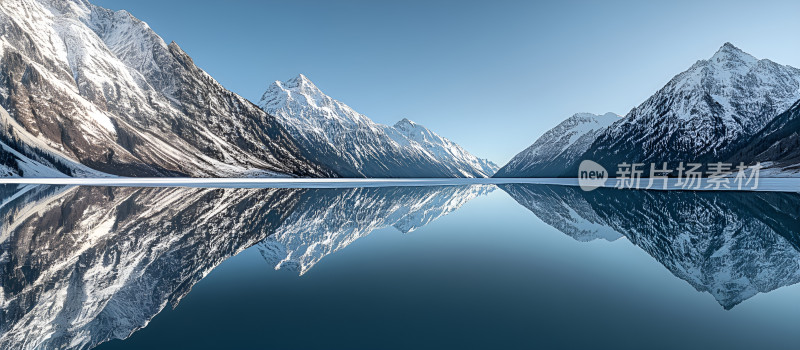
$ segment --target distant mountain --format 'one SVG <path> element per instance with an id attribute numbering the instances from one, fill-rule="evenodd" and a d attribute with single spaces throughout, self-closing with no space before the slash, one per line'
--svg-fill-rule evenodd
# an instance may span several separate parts
<path id="1" fill-rule="evenodd" d="M 404 118 L 393 126 L 406 140 L 410 141 L 408 146 L 417 148 L 421 151 L 429 155 L 433 158 L 445 162 L 449 160 L 451 169 L 460 172 L 461 177 L 490 177 L 498 170 L 498 166 L 494 163 L 486 159 L 478 158 L 467 151 L 457 144 L 408 119 Z M 399 139 L 395 139 L 399 144 L 405 140 Z M 480 176 L 473 176 L 477 171 Z M 395 134 L 390 132 L 390 136 Z"/>
<path id="2" fill-rule="evenodd" d="M 728 161 L 736 165 L 742 162 L 746 164 L 753 164 L 760 161 L 770 176 L 779 176 L 783 175 L 796 176 L 800 173 L 800 100 L 787 111 L 776 117 L 759 132 L 741 141 L 734 155 L 730 157 Z"/>
<path id="3" fill-rule="evenodd" d="M 392 127 L 376 123 L 343 103 L 326 95 L 302 74 L 285 82 L 277 81 L 270 85 L 259 104 L 266 112 L 277 117 L 298 141 L 305 156 L 330 168 L 343 177 L 490 177 L 498 167 L 489 161 L 475 157 L 458 145 L 405 118 Z"/>
<path id="4" fill-rule="evenodd" d="M 5 0 L 0 3 L 0 105 L 8 112 L 0 114 L 0 142 L 23 156 L 65 175 L 80 176 L 104 176 L 108 174 L 128 176 L 334 176 L 333 172 L 304 157 L 290 135 L 276 120 L 245 99 L 227 90 L 193 63 L 192 59 L 175 43 L 167 44 L 146 24 L 124 11 L 112 11 L 95 6 L 84 0 Z M 5 174 L 32 176 L 18 160 L 10 160 Z"/>
<path id="5" fill-rule="evenodd" d="M 614 123 L 621 120 L 621 116 L 613 113 L 607 113 L 603 115 L 598 115 L 587 113 L 580 113 L 572 116 L 544 134 L 531 146 L 517 155 L 497 172 L 495 177 L 557 177 L 562 174 L 564 165 L 576 162 L 590 147 L 597 137 L 601 133 Z"/>
<path id="6" fill-rule="evenodd" d="M 765 59 L 759 60 L 726 42 L 711 59 L 698 61 L 688 70 L 676 76 L 665 86 L 639 106 L 630 111 L 625 117 L 597 134 L 595 140 L 582 156 L 574 157 L 573 161 L 546 168 L 544 172 L 550 176 L 575 177 L 580 161 L 585 159 L 594 160 L 609 169 L 616 169 L 616 165 L 625 162 L 655 163 L 668 162 L 674 165 L 678 162 L 709 162 L 724 161 L 740 141 L 758 132 L 776 116 L 785 111 L 800 98 L 800 69 L 784 66 Z M 502 171 L 503 176 L 527 176 L 525 172 Z M 523 167 L 517 164 L 514 169 Z"/>

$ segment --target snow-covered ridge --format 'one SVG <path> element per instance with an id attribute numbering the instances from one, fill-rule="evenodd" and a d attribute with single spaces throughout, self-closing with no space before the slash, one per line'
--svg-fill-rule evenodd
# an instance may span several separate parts
<path id="1" fill-rule="evenodd" d="M 453 142 L 405 118 L 392 127 L 376 123 L 345 104 L 326 95 L 303 74 L 285 82 L 277 81 L 270 85 L 259 103 L 260 107 L 277 118 L 302 145 L 306 155 L 330 167 L 344 177 L 489 177 L 495 172 L 497 166 L 486 160 L 477 158 Z"/>
<path id="2" fill-rule="evenodd" d="M 7 0 L 0 3 L 0 82 L 0 103 L 11 116 L 13 128 L 0 130 L 6 140 L 18 135 L 32 135 L 19 146 L 6 143 L 30 158 L 35 158 L 30 149 L 59 158 L 59 162 L 80 164 L 93 171 L 71 172 L 67 175 L 81 176 L 91 172 L 130 176 L 274 176 L 279 173 L 300 176 L 334 176 L 331 171 L 304 158 L 294 141 L 279 123 L 247 100 L 227 90 L 192 62 L 191 58 L 176 44 L 167 44 L 146 24 L 125 11 L 112 11 L 91 4 L 84 0 Z"/>
<path id="3" fill-rule="evenodd" d="M 611 112 L 601 115 L 586 113 L 578 113 L 565 120 L 545 133 L 528 148 L 518 154 L 495 175 L 499 177 L 537 177 L 556 176 L 556 174 L 547 171 L 548 169 L 561 167 L 566 163 L 574 162 L 576 158 L 586 152 L 599 134 L 614 123 L 620 121 L 622 117 Z"/>
<path id="4" fill-rule="evenodd" d="M 766 59 L 757 59 L 727 42 L 710 59 L 699 61 L 688 70 L 676 76 L 664 87 L 642 104 L 631 111 L 623 120 L 604 131 L 586 154 L 587 158 L 594 159 L 603 164 L 604 158 L 615 161 L 625 156 L 629 162 L 671 162 L 713 159 L 730 152 L 740 139 L 748 137 L 761 129 L 774 118 L 800 99 L 800 69 L 775 63 Z"/>
<path id="5" fill-rule="evenodd" d="M 743 139 L 733 155 L 727 161 L 735 165 L 742 161 L 749 165 L 760 161 L 767 169 L 761 172 L 765 176 L 794 177 L 800 177 L 800 128 L 800 100 L 790 108 L 790 109 L 776 117 L 760 131 L 749 138 Z"/>
<path id="6" fill-rule="evenodd" d="M 740 128 L 732 131 L 750 134 L 756 132 L 777 114 L 784 111 L 800 98 L 800 69 L 782 65 L 766 59 L 759 59 L 743 51 L 730 43 L 725 43 L 710 59 L 698 61 L 688 70 L 676 76 L 664 88 L 642 105 L 633 110 L 625 122 L 634 122 L 640 118 L 648 118 L 648 113 L 658 109 L 652 103 L 665 94 L 687 97 L 682 101 L 674 101 L 664 118 L 673 116 L 685 121 L 704 117 L 711 112 L 717 112 L 727 125 Z M 713 110 L 712 104 L 723 108 L 718 111 Z M 619 127 L 608 131 L 612 133 L 619 132 Z M 709 96 L 711 100 L 702 100 Z"/>
<path id="7" fill-rule="evenodd" d="M 538 144 L 524 151 L 498 172 L 498 176 L 509 177 L 521 176 L 574 177 L 580 160 L 591 159 L 610 169 L 623 162 L 653 163 L 704 162 L 722 161 L 736 149 L 742 140 L 758 132 L 774 118 L 800 99 L 800 69 L 775 63 L 766 59 L 759 59 L 726 42 L 710 59 L 699 61 L 672 79 L 661 89 L 640 105 L 632 109 L 626 116 L 603 129 L 599 129 L 583 142 L 574 141 L 584 147 L 576 147 L 579 152 L 570 152 L 566 158 L 563 147 L 545 146 L 551 143 L 560 144 L 572 144 L 567 140 L 559 141 L 557 137 L 567 134 L 574 122 L 568 120 L 544 135 Z"/>
<path id="8" fill-rule="evenodd" d="M 453 159 L 461 163 L 470 165 L 474 169 L 479 169 L 485 177 L 491 176 L 498 170 L 498 166 L 489 160 L 475 157 L 459 145 L 408 119 L 404 118 L 393 126 L 405 139 L 409 141 L 409 146 L 417 148 L 424 152 L 428 153 L 433 159 Z M 469 174 L 463 173 L 464 177 L 469 177 Z M 400 144 L 400 139 L 394 138 Z"/>
<path id="9" fill-rule="evenodd" d="M 326 95 L 304 75 L 300 75 L 285 82 L 277 81 L 271 84 L 263 96 L 259 105 L 266 111 L 283 112 L 273 114 L 285 123 L 289 123 L 298 127 L 311 127 L 322 131 L 326 125 L 333 121 L 352 128 L 365 127 L 363 126 L 378 128 L 378 126 L 365 116 L 357 112 L 345 104 Z"/>

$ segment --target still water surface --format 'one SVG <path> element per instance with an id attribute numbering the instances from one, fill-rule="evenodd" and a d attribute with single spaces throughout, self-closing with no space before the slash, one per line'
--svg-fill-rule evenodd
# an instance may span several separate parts
<path id="1" fill-rule="evenodd" d="M 248 189 L 10 186 L 0 189 L 2 226 L 0 233 L 0 348 L 94 348 L 103 349 L 218 348 L 309 349 L 374 348 L 513 348 L 708 349 L 797 348 L 800 332 L 800 195 L 792 193 L 660 192 L 606 189 L 584 192 L 575 187 L 548 185 L 463 186 L 330 189 Z"/>

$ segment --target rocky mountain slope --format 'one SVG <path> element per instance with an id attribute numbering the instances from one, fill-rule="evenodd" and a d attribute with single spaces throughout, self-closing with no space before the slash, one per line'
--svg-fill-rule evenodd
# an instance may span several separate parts
<path id="1" fill-rule="evenodd" d="M 587 113 L 580 113 L 572 116 L 544 134 L 531 146 L 516 156 L 496 173 L 494 177 L 559 177 L 563 171 L 564 164 L 571 164 L 576 162 L 589 148 L 597 137 L 601 133 L 614 123 L 621 120 L 621 116 L 613 113 L 607 113 L 603 115 L 598 115 Z"/>
<path id="2" fill-rule="evenodd" d="M 738 164 L 742 161 L 746 164 L 754 164 L 759 161 L 767 169 L 761 171 L 770 176 L 797 176 L 800 172 L 800 100 L 787 111 L 776 117 L 760 131 L 750 137 L 743 139 L 736 148 L 736 152 L 727 160 L 733 164 Z"/>
<path id="3" fill-rule="evenodd" d="M 710 59 L 699 61 L 686 71 L 676 76 L 660 90 L 621 119 L 599 133 L 583 155 L 575 157 L 575 161 L 544 168 L 548 176 L 575 177 L 581 160 L 589 159 L 599 163 L 611 171 L 620 163 L 657 163 L 668 162 L 673 170 L 678 162 L 698 162 L 703 163 L 724 161 L 742 141 L 757 133 L 779 114 L 789 109 L 800 97 L 800 69 L 778 64 L 766 59 L 757 59 L 727 42 Z M 503 172 L 508 177 L 526 176 L 525 172 Z"/>
<path id="4" fill-rule="evenodd" d="M 344 177 L 490 177 L 496 170 L 497 166 L 486 160 L 477 158 L 456 144 L 405 118 L 392 127 L 376 123 L 343 103 L 326 95 L 302 74 L 285 82 L 277 81 L 270 85 L 259 104 L 267 113 L 276 116 L 298 141 L 305 156 L 327 166 Z"/>
<path id="5" fill-rule="evenodd" d="M 8 112 L 1 115 L 0 141 L 27 157 L 51 166 L 67 176 L 100 176 L 107 174 L 130 176 L 277 176 L 285 174 L 300 176 L 334 176 L 333 172 L 303 156 L 292 138 L 276 120 L 245 99 L 227 90 L 193 63 L 192 59 L 175 43 L 167 44 L 143 22 L 124 11 L 110 11 L 91 4 L 85 0 L 9 0 L 0 2 L 0 105 Z"/>

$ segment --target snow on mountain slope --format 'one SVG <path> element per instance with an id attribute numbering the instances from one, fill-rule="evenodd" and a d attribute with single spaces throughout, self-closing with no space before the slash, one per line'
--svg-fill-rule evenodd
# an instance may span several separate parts
<path id="1" fill-rule="evenodd" d="M 277 81 L 270 85 L 259 104 L 266 112 L 277 117 L 302 146 L 305 155 L 329 167 L 344 177 L 487 177 L 493 174 L 494 165 L 487 161 L 476 158 L 454 143 L 431 132 L 425 128 L 407 121 L 402 121 L 394 127 L 378 124 L 344 104 L 326 95 L 302 74 L 285 82 Z"/>
<path id="2" fill-rule="evenodd" d="M 173 43 L 168 45 L 144 23 L 124 11 L 111 11 L 93 5 L 84 0 L 8 0 L 0 3 L 0 102 L 17 126 L 0 131 L 5 139 L 21 134 L 29 136 L 19 151 L 28 155 L 26 148 L 34 148 L 64 163 L 77 163 L 101 172 L 129 176 L 223 176 L 250 175 L 273 176 L 278 173 L 306 176 L 332 176 L 332 172 L 304 158 L 289 134 L 277 121 L 246 100 L 227 90 L 194 64 L 189 56 Z"/>
<path id="3" fill-rule="evenodd" d="M 747 164 L 754 164 L 759 161 L 766 168 L 762 170 L 762 175 L 775 177 L 788 176 L 796 177 L 800 176 L 800 100 L 790 108 L 790 109 L 776 117 L 760 131 L 748 138 L 743 139 L 736 148 L 736 152 L 727 160 L 735 165 L 743 162 Z"/>
<path id="4" fill-rule="evenodd" d="M 498 173 L 504 177 L 527 176 L 544 176 L 575 177 L 581 160 L 594 160 L 610 170 L 622 163 L 668 163 L 674 169 L 678 162 L 694 162 L 705 163 L 723 161 L 739 141 L 756 133 L 780 113 L 785 111 L 800 98 L 800 69 L 781 65 L 765 59 L 759 60 L 726 42 L 710 59 L 699 61 L 686 71 L 676 76 L 661 89 L 640 105 L 631 110 L 624 118 L 594 135 L 595 139 L 583 154 L 542 166 L 538 163 L 526 164 L 524 154 L 537 154 L 536 147 L 525 152 L 509 166 Z M 559 147 L 546 152 L 560 152 Z"/>
<path id="5" fill-rule="evenodd" d="M 445 160 L 449 159 L 462 173 L 464 177 L 470 177 L 470 174 L 476 169 L 480 170 L 482 177 L 490 177 L 498 170 L 498 166 L 492 162 L 486 159 L 481 159 L 471 154 L 457 144 L 408 119 L 404 118 L 393 126 L 404 138 L 408 140 L 411 147 L 419 148 L 420 150 L 429 154 L 432 158 Z M 394 138 L 399 144 L 400 140 Z M 389 133 L 390 136 L 395 133 Z"/>
<path id="6" fill-rule="evenodd" d="M 49 166 L 33 160 L 23 155 L 4 143 L 0 141 L 0 177 L 32 177 L 43 178 L 66 177 L 66 175 Z"/>
<path id="7" fill-rule="evenodd" d="M 727 42 L 711 59 L 699 61 L 688 70 L 675 77 L 664 87 L 641 105 L 635 108 L 621 121 L 602 132 L 583 158 L 594 160 L 610 169 L 622 162 L 658 163 L 663 162 L 671 163 L 697 161 L 702 163 L 720 161 L 740 140 L 756 133 L 780 113 L 785 111 L 800 98 L 800 69 L 781 65 L 765 59 L 759 60 Z M 573 164 L 572 170 L 577 170 L 577 164 Z"/>
<path id="8" fill-rule="evenodd" d="M 37 147 L 33 136 L 24 132 L 19 132 L 23 129 L 12 119 L 2 106 L 0 106 L 0 129 L 7 130 L 7 134 L 0 134 L 0 177 L 28 177 L 51 178 L 64 177 L 68 175 L 80 175 L 106 178 L 107 174 L 100 173 L 82 165 L 70 161 L 62 155 L 56 152 L 49 152 L 43 148 Z"/>
<path id="9" fill-rule="evenodd" d="M 621 120 L 621 116 L 614 113 L 607 113 L 603 115 L 597 115 L 589 113 L 578 113 L 567 119 L 541 136 L 528 148 L 514 157 L 511 161 L 498 171 L 495 177 L 557 177 L 563 164 L 573 162 L 589 148 L 599 134 L 614 123 Z"/>

